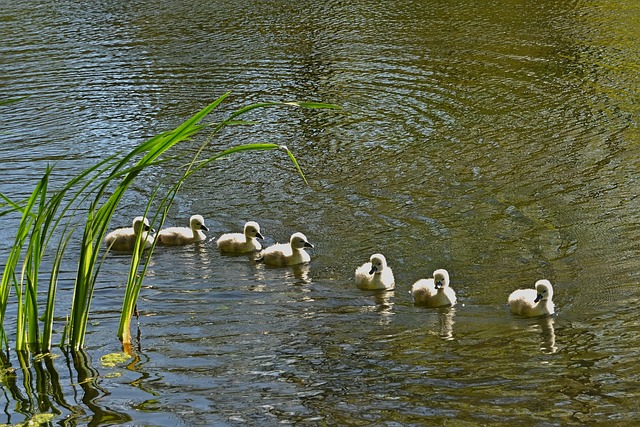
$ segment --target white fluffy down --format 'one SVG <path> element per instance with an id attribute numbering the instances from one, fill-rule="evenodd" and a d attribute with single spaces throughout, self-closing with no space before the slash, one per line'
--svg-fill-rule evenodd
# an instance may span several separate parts
<path id="1" fill-rule="evenodd" d="M 255 239 L 264 239 L 260 231 L 260 227 L 258 223 L 254 221 L 250 221 L 245 224 L 243 233 L 227 233 L 220 236 L 217 240 L 217 246 L 221 252 L 229 254 L 239 254 L 248 253 L 261 250 L 263 246 Z"/>
<path id="2" fill-rule="evenodd" d="M 171 227 L 160 230 L 157 236 L 158 244 L 170 246 L 174 246 L 185 245 L 205 240 L 206 236 L 203 231 L 208 231 L 208 228 L 205 226 L 203 217 L 200 215 L 194 215 L 190 217 L 190 227 Z"/>
<path id="3" fill-rule="evenodd" d="M 446 269 L 439 269 L 433 272 L 433 278 L 419 280 L 412 285 L 411 292 L 415 305 L 422 305 L 430 307 L 454 306 L 457 300 L 455 292 L 449 285 L 449 275 Z"/>
<path id="4" fill-rule="evenodd" d="M 549 281 L 544 279 L 536 281 L 535 289 L 519 289 L 513 292 L 509 295 L 508 302 L 510 309 L 512 313 L 528 317 L 533 317 L 553 314 L 555 310 L 554 304 L 552 300 L 553 296 L 553 287 Z"/>
<path id="5" fill-rule="evenodd" d="M 267 265 L 275 267 L 284 267 L 310 262 L 310 256 L 303 248 L 313 248 L 313 244 L 309 243 L 305 235 L 299 232 L 292 235 L 288 244 L 276 244 L 269 247 L 262 251 L 260 260 L 261 260 Z"/>
<path id="6" fill-rule="evenodd" d="M 138 234 L 144 233 L 141 238 L 141 248 L 145 249 L 151 247 L 154 241 L 154 237 L 150 233 L 155 232 L 150 227 L 148 220 L 144 216 L 139 216 L 133 219 L 132 227 L 124 228 L 119 228 L 107 234 L 105 238 L 105 242 L 108 248 L 114 251 L 129 252 L 133 252 Z"/>
<path id="7" fill-rule="evenodd" d="M 395 281 L 392 269 L 387 265 L 386 258 L 381 254 L 374 254 L 370 257 L 370 261 L 363 264 L 355 270 L 355 280 L 356 284 L 360 289 L 367 290 L 389 290 L 393 289 L 395 285 Z"/>

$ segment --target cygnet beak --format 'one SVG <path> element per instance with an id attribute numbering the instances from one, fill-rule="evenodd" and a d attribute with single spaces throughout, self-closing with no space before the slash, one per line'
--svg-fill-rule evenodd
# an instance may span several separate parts
<path id="1" fill-rule="evenodd" d="M 442 281 L 438 280 L 439 281 L 435 281 L 435 288 L 438 289 L 443 288 L 444 285 L 443 285 Z"/>
<path id="2" fill-rule="evenodd" d="M 376 266 L 372 266 L 371 270 L 370 270 L 369 274 L 372 275 L 378 271 L 376 270 L 378 270 Z"/>
<path id="3" fill-rule="evenodd" d="M 264 239 L 264 237 L 260 234 L 262 233 L 257 232 L 256 234 L 256 238 L 260 239 Z"/>
<path id="4" fill-rule="evenodd" d="M 537 296 L 534 301 L 536 303 L 543 299 L 543 295 L 539 293 L 538 292 Z"/>
<path id="5" fill-rule="evenodd" d="M 201 225 L 200 229 L 205 231 L 209 231 L 209 230 L 204 224 L 202 225 Z"/>
<path id="6" fill-rule="evenodd" d="M 310 248 L 314 248 L 314 247 L 311 243 L 307 242 L 305 242 L 304 247 Z"/>

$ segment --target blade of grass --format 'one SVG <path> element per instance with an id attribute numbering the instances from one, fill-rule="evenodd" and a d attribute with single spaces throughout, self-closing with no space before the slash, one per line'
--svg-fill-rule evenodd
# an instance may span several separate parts
<path id="1" fill-rule="evenodd" d="M 83 347 L 96 278 L 104 259 L 98 264 L 99 247 L 120 201 L 130 185 L 144 169 L 168 161 L 160 157 L 179 143 L 188 140 L 206 128 L 213 130 L 206 142 L 202 144 L 180 178 L 160 203 L 163 223 L 169 208 L 183 181 L 211 161 L 247 150 L 270 150 L 283 148 L 306 183 L 306 179 L 292 151 L 274 144 L 247 144 L 227 149 L 202 161 L 200 155 L 216 134 L 226 126 L 256 124 L 238 117 L 257 108 L 277 106 L 290 106 L 308 108 L 340 108 L 331 104 L 313 103 L 279 102 L 254 104 L 241 108 L 219 123 L 206 125 L 201 122 L 230 94 L 226 93 L 171 131 L 162 133 L 148 140 L 126 153 L 117 153 L 74 177 L 51 197 L 47 199 L 47 187 L 42 180 L 30 197 L 18 204 L 1 194 L 4 203 L 0 216 L 17 211 L 22 214 L 14 245 L 8 259 L 0 286 L 0 333 L 7 349 L 8 341 L 4 327 L 7 301 L 11 285 L 15 288 L 20 308 L 17 335 L 24 349 L 38 342 L 37 301 L 38 278 L 41 262 L 54 231 L 66 217 L 69 222 L 68 212 L 89 204 L 83 229 L 71 309 L 62 339 L 75 350 Z M 64 253 L 75 229 L 68 221 L 55 254 L 43 317 L 43 333 L 39 341 L 39 349 L 44 352 L 50 348 L 57 281 Z M 146 259 L 141 275 L 139 271 L 140 253 L 132 255 L 132 267 L 127 288 L 132 288 L 125 298 L 127 307 L 123 304 L 123 318 L 135 307 L 150 258 Z M 15 273 L 30 230 L 30 237 L 20 281 Z M 157 186 L 147 208 L 156 196 Z M 33 212 L 39 200 L 38 213 Z M 48 180 L 49 169 L 45 175 Z"/>
<path id="2" fill-rule="evenodd" d="M 160 204 L 167 204 L 162 217 L 163 222 L 173 198 L 184 181 L 207 164 L 224 157 L 244 151 L 266 150 L 283 149 L 291 160 L 306 184 L 308 183 L 294 155 L 287 147 L 274 144 L 247 144 L 229 148 L 216 155 L 210 157 L 204 160 L 197 160 L 204 148 L 217 132 L 226 126 L 253 123 L 234 119 L 240 115 L 257 108 L 283 105 L 294 106 L 301 106 L 307 108 L 341 108 L 330 104 L 310 103 L 261 103 L 248 106 L 237 111 L 228 119 L 220 123 L 213 125 L 214 129 L 206 143 L 202 145 L 188 165 L 185 172 L 172 189 L 169 194 Z M 153 247 L 152 247 L 141 275 L 137 273 L 140 259 L 136 253 L 133 254 L 126 295 L 123 304 L 118 332 L 118 336 L 126 347 L 130 346 L 131 342 L 130 323 L 142 283 Z"/>
<path id="3" fill-rule="evenodd" d="M 143 169 L 153 163 L 161 155 L 176 144 L 189 138 L 204 127 L 198 123 L 203 119 L 225 99 L 228 94 L 225 94 L 201 110 L 171 132 L 167 132 L 153 138 L 136 148 L 119 163 L 110 177 L 117 176 L 115 172 L 120 170 L 136 154 L 146 153 L 136 164 L 137 168 L 126 174 L 113 193 L 95 215 L 90 212 L 83 236 L 83 245 L 72 305 L 70 320 L 70 345 L 77 350 L 83 346 L 91 301 L 96 278 L 94 273 L 98 252 L 94 245 L 99 245 L 104 237 L 109 222 L 120 200 L 131 183 Z M 100 189 L 92 207 L 96 207 L 110 180 L 107 180 Z"/>
<path id="4" fill-rule="evenodd" d="M 16 237 L 6 262 L 0 286 L 0 333 L 3 341 L 7 346 L 8 342 L 4 325 L 9 294 L 12 286 L 16 289 L 16 292 L 19 299 L 18 308 L 20 310 L 22 302 L 22 293 L 19 282 L 16 276 L 16 271 L 22 252 L 24 245 L 32 226 L 35 221 L 32 211 L 38 200 L 49 176 L 50 171 L 48 168 L 44 175 L 38 182 L 22 211 L 22 217 L 16 231 Z M 19 311 L 17 321 L 17 337 L 24 337 L 24 319 Z"/>
<path id="5" fill-rule="evenodd" d="M 2 106 L 18 102 L 28 98 L 28 96 L 22 96 L 24 97 L 12 98 L 8 99 L 0 100 L 0 106 Z"/>
<path id="6" fill-rule="evenodd" d="M 52 266 L 46 303 L 43 318 L 43 330 L 40 347 L 41 351 L 49 351 L 51 347 L 55 306 L 55 301 L 59 274 L 63 257 L 69 242 L 73 235 L 73 231 L 66 233 L 66 237 L 60 239 L 53 266 Z"/>

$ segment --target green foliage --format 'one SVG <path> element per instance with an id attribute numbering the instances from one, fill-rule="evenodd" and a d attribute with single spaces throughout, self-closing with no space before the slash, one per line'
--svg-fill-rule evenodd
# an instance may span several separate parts
<path id="1" fill-rule="evenodd" d="M 21 216 L 13 246 L 10 251 L 0 284 L 0 338 L 8 350 L 9 338 L 5 329 L 6 311 L 11 288 L 15 290 L 17 301 L 16 335 L 15 348 L 19 351 L 49 352 L 51 346 L 57 283 L 62 261 L 70 241 L 75 237 L 78 207 L 89 203 L 82 233 L 71 309 L 62 339 L 64 344 L 77 351 L 83 347 L 96 279 L 106 255 L 100 248 L 112 217 L 126 191 L 144 169 L 165 162 L 161 157 L 181 142 L 189 140 L 204 129 L 212 129 L 211 134 L 186 166 L 184 172 L 160 203 L 158 216 L 162 225 L 174 198 L 186 179 L 206 165 L 221 158 L 249 150 L 284 150 L 305 182 L 305 178 L 295 157 L 286 147 L 273 144 L 247 144 L 229 148 L 211 157 L 200 159 L 202 151 L 225 126 L 253 123 L 238 118 L 254 109 L 281 106 L 311 108 L 340 108 L 330 104 L 285 102 L 259 103 L 242 107 L 217 124 L 202 124 L 203 120 L 229 95 L 224 94 L 175 129 L 153 137 L 126 153 L 120 153 L 106 159 L 74 176 L 58 190 L 49 192 L 49 182 L 52 168 L 49 166 L 29 197 L 22 201 L 14 201 L 0 193 L 0 216 L 19 211 Z M 130 323 L 153 247 L 142 253 L 144 244 L 139 237 L 132 258 L 118 333 L 118 337 L 127 345 L 130 340 Z M 40 269 L 47 250 L 53 237 L 58 239 L 49 276 L 45 303 L 42 308 L 38 302 Z M 155 197 L 159 185 L 147 204 L 147 212 Z M 20 100 L 0 101 L 2 106 Z"/>

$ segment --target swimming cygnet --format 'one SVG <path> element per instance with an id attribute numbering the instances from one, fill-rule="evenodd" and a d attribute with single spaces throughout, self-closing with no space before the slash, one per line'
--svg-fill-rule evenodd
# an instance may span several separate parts
<path id="1" fill-rule="evenodd" d="M 255 239 L 264 239 L 260 231 L 260 227 L 258 223 L 253 221 L 250 221 L 245 224 L 243 233 L 228 233 L 220 236 L 217 241 L 217 246 L 221 252 L 231 254 L 242 254 L 262 250 L 262 245 Z"/>
<path id="2" fill-rule="evenodd" d="M 554 304 L 552 300 L 553 294 L 553 287 L 549 281 L 544 279 L 536 281 L 535 289 L 519 289 L 513 292 L 509 295 L 508 302 L 512 313 L 524 316 L 531 317 L 547 315 L 554 313 Z"/>
<path id="3" fill-rule="evenodd" d="M 141 237 L 140 247 L 144 249 L 151 247 L 155 238 L 150 233 L 155 232 L 150 227 L 148 220 L 144 216 L 139 216 L 134 218 L 132 227 L 126 228 L 119 228 L 107 234 L 105 240 L 107 247 L 114 251 L 131 252 L 134 250 L 135 243 L 138 235 L 144 232 L 144 233 Z"/>
<path id="4" fill-rule="evenodd" d="M 276 244 L 267 248 L 261 253 L 261 257 L 259 260 L 263 261 L 266 265 L 277 267 L 284 267 L 310 262 L 310 256 L 303 248 L 313 248 L 313 245 L 309 242 L 304 234 L 297 232 L 292 235 L 288 244 Z"/>
<path id="5" fill-rule="evenodd" d="M 449 275 L 446 269 L 439 269 L 433 272 L 433 278 L 419 280 L 412 285 L 411 292 L 415 304 L 430 307 L 438 307 L 454 305 L 457 300 L 455 292 L 449 285 Z"/>
<path id="6" fill-rule="evenodd" d="M 205 240 L 206 236 L 203 231 L 208 231 L 208 229 L 204 223 L 204 218 L 200 215 L 194 215 L 190 217 L 190 227 L 171 227 L 160 230 L 157 236 L 158 244 L 169 246 L 174 246 L 185 245 Z"/>
<path id="7" fill-rule="evenodd" d="M 355 270 L 355 280 L 356 284 L 360 289 L 367 290 L 390 290 L 394 288 L 395 284 L 394 276 L 391 268 L 387 266 L 386 258 L 381 254 L 373 254 L 370 258 L 370 262 L 366 262 Z"/>

